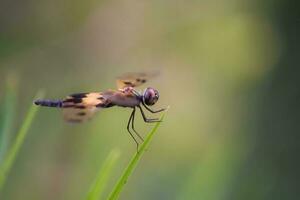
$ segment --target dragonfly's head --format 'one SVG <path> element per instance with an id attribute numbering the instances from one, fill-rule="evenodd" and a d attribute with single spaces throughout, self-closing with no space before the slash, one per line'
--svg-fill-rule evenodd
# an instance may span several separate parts
<path id="1" fill-rule="evenodd" d="M 151 106 L 155 104 L 158 100 L 159 98 L 159 94 L 157 90 L 153 88 L 149 87 L 147 88 L 146 88 L 143 94 L 143 101 L 146 105 Z"/>

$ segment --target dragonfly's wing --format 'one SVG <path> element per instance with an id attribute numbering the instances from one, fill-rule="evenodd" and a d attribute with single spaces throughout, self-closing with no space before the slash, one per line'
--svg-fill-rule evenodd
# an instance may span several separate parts
<path id="1" fill-rule="evenodd" d="M 73 108 L 67 108 L 63 110 L 63 112 L 64 120 L 68 122 L 77 123 L 84 122 L 92 118 L 98 109 L 96 108 L 87 108 L 83 109 Z"/>
<path id="2" fill-rule="evenodd" d="M 132 73 L 128 73 L 121 76 L 117 77 L 117 87 L 118 89 L 122 89 L 126 87 L 137 87 L 149 81 L 149 79 L 153 78 L 159 74 L 156 70 L 155 72 L 146 72 Z"/>
<path id="3" fill-rule="evenodd" d="M 65 120 L 69 122 L 83 122 L 88 120 L 93 117 L 94 114 L 100 109 L 108 106 L 109 104 L 109 99 L 107 95 L 103 95 L 103 93 L 99 93 L 95 92 L 96 93 L 84 93 L 74 94 L 69 96 L 65 99 L 63 101 L 63 115 Z"/>

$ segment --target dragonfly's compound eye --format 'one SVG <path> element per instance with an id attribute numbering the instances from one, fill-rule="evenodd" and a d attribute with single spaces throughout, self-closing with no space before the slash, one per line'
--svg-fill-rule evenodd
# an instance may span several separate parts
<path id="1" fill-rule="evenodd" d="M 147 88 L 144 93 L 144 101 L 146 105 L 151 106 L 155 104 L 158 100 L 159 99 L 159 95 L 158 91 L 152 88 Z"/>

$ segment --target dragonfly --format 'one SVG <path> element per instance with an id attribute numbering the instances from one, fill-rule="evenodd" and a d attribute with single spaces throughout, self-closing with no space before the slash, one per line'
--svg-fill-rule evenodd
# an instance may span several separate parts
<path id="1" fill-rule="evenodd" d="M 143 142 L 144 140 L 140 134 L 135 130 L 135 117 L 136 111 L 138 108 L 145 123 L 149 123 L 160 122 L 160 119 L 156 118 L 147 118 L 143 108 L 152 113 L 158 113 L 167 109 L 163 108 L 155 111 L 149 107 L 153 106 L 159 100 L 159 91 L 151 87 L 145 88 L 143 92 L 136 91 L 136 87 L 140 86 L 148 82 L 153 77 L 157 76 L 156 72 L 149 73 L 141 72 L 137 72 L 135 73 L 128 73 L 118 77 L 116 81 L 117 85 L 117 90 L 108 89 L 108 90 L 101 92 L 93 92 L 72 94 L 61 100 L 38 99 L 34 101 L 35 105 L 48 107 L 61 108 L 63 111 L 63 116 L 65 121 L 75 123 L 79 123 L 87 121 L 91 119 L 97 111 L 115 106 L 130 108 L 132 109 L 127 125 L 127 131 L 133 139 L 136 144 L 137 152 L 139 148 L 139 143 L 136 137 L 137 137 Z"/>

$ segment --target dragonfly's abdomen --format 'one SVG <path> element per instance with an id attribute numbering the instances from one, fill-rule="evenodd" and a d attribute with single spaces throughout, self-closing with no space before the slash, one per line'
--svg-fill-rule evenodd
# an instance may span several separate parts
<path id="1" fill-rule="evenodd" d="M 63 106 L 63 101 L 59 100 L 37 100 L 33 102 L 35 103 L 35 105 L 50 107 L 57 107 L 59 108 Z"/>

